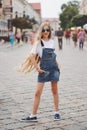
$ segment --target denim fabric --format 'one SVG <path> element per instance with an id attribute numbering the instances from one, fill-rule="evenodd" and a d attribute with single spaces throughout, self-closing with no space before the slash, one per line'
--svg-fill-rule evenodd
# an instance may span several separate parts
<path id="1" fill-rule="evenodd" d="M 56 54 L 54 53 L 54 49 L 48 48 L 43 48 L 42 58 L 41 59 L 40 64 L 40 68 L 44 70 L 45 72 L 46 73 L 38 74 L 38 82 L 42 82 L 55 81 L 59 81 L 59 76 L 60 74 L 56 60 Z"/>

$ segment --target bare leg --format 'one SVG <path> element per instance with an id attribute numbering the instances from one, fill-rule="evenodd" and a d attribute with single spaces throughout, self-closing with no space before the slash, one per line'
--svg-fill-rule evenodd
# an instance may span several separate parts
<path id="1" fill-rule="evenodd" d="M 75 42 L 74 40 L 74 46 L 76 49 L 77 44 L 76 40 Z"/>
<path id="2" fill-rule="evenodd" d="M 40 101 L 40 99 L 42 92 L 44 84 L 45 83 L 38 83 L 37 86 L 35 94 L 35 97 L 33 107 L 32 113 L 34 116 L 37 112 Z"/>
<path id="3" fill-rule="evenodd" d="M 37 119 L 37 116 L 35 116 L 37 112 L 40 101 L 41 94 L 43 89 L 44 83 L 38 83 L 37 86 L 35 94 L 34 104 L 33 105 L 33 109 L 31 115 L 27 117 L 22 118 L 22 122 L 23 120 L 26 121 L 28 120 L 29 121 L 35 121 L 36 123 Z"/>
<path id="4" fill-rule="evenodd" d="M 51 88 L 53 96 L 54 102 L 55 111 L 58 111 L 59 109 L 59 98 L 58 93 L 57 82 L 52 82 L 51 84 Z"/>

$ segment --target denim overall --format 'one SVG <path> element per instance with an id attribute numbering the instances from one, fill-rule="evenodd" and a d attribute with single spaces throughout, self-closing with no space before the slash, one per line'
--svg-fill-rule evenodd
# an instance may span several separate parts
<path id="1" fill-rule="evenodd" d="M 60 72 L 58 68 L 58 66 L 56 60 L 56 54 L 54 53 L 54 49 L 48 48 L 43 48 L 41 61 L 40 62 L 40 68 L 45 71 L 44 73 L 40 74 L 38 74 L 38 82 L 45 82 L 52 81 L 50 82 L 57 81 L 55 82 L 59 81 Z"/>

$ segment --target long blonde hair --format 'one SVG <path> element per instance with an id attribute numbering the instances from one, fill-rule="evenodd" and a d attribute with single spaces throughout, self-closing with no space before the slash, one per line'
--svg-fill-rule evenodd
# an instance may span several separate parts
<path id="1" fill-rule="evenodd" d="M 30 72 L 34 69 L 35 69 L 33 62 L 35 60 L 37 63 L 38 65 L 40 60 L 40 57 L 37 55 L 30 54 L 25 60 L 22 64 L 19 70 L 20 71 L 26 73 Z M 52 29 L 50 24 L 47 22 L 45 22 L 41 24 L 38 30 L 34 40 L 34 44 L 38 44 L 37 45 L 41 43 L 41 39 L 43 39 L 42 34 L 42 28 L 43 30 L 44 26 L 48 26 L 48 27 L 50 30 Z M 50 40 L 51 36 L 51 30 L 50 32 L 50 33 L 48 37 Z"/>

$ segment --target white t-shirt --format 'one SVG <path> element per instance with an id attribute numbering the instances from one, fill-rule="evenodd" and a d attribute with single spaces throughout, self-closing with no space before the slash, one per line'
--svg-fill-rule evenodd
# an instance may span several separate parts
<path id="1" fill-rule="evenodd" d="M 43 46 L 42 48 L 41 44 L 36 45 L 38 44 L 34 44 L 32 49 L 30 53 L 33 54 L 37 54 L 41 57 L 40 58 L 42 57 L 42 52 Z M 51 40 L 47 41 L 42 40 L 43 44 L 44 44 L 44 48 L 49 48 L 54 49 L 54 40 L 50 39 Z"/>

